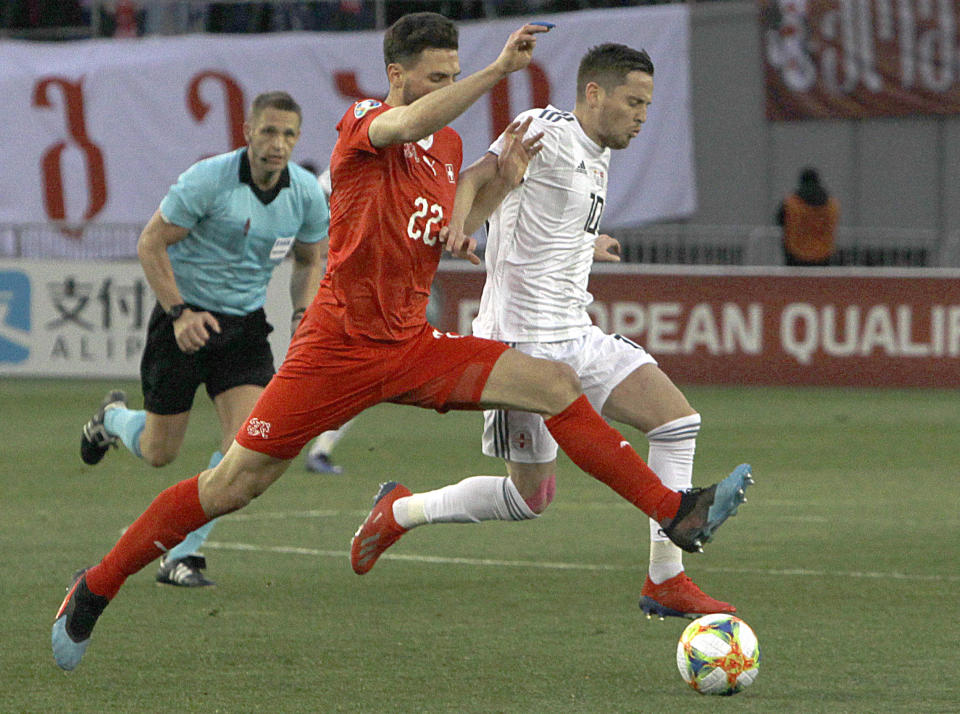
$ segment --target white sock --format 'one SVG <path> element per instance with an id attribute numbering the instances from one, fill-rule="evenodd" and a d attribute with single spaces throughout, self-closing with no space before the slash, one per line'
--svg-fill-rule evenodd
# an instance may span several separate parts
<path id="1" fill-rule="evenodd" d="M 655 540 L 651 537 L 650 548 L 650 556 L 648 568 L 648 573 L 652 582 L 659 584 L 675 576 L 684 570 L 682 559 L 682 550 L 669 540 Z"/>
<path id="2" fill-rule="evenodd" d="M 527 505 L 509 477 L 475 476 L 442 488 L 398 499 L 393 503 L 393 514 L 399 525 L 407 529 L 428 523 L 475 523 L 492 520 L 513 521 L 532 519 L 538 516 Z"/>
<path id="3" fill-rule="evenodd" d="M 701 419 L 699 413 L 671 421 L 652 430 L 646 434 L 649 444 L 648 465 L 670 489 L 685 490 L 691 488 L 696 439 L 700 429 Z M 659 584 L 683 571 L 682 550 L 660 532 L 660 526 L 656 521 L 650 520 L 650 550 L 649 573 L 652 582 Z"/>
<path id="4" fill-rule="evenodd" d="M 317 436 L 309 448 L 309 455 L 313 456 L 322 455 L 329 456 L 337 442 L 343 437 L 352 425 L 354 420 L 350 420 L 338 429 L 324 432 Z"/>

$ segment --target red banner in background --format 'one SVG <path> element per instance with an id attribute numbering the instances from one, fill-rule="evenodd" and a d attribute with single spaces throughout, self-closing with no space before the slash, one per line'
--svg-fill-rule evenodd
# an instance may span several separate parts
<path id="1" fill-rule="evenodd" d="M 960 388 L 960 270 L 914 270 L 667 267 L 626 265 L 597 267 L 589 283 L 595 299 L 589 313 L 603 330 L 618 333 L 644 346 L 676 382 L 688 384 L 825 385 Z M 0 374 L 21 375 L 137 377 L 146 320 L 154 300 L 137 262 L 20 261 L 0 261 L 0 348 Z M 484 282 L 484 271 L 446 259 L 436 277 L 427 318 L 443 331 L 469 334 Z M 290 334 L 281 328 L 290 315 L 290 260 L 280 265 L 268 288 L 267 317 L 276 327 L 270 338 L 277 364 L 283 357 Z"/>
<path id="2" fill-rule="evenodd" d="M 960 0 L 759 0 L 766 92 L 767 119 L 850 118 L 960 113 Z"/>
<path id="3" fill-rule="evenodd" d="M 606 331 L 616 332 L 643 345 L 677 383 L 692 384 L 816 385 L 902 387 L 960 387 L 960 271 L 884 271 L 825 269 L 811 271 L 756 269 L 675 269 L 668 271 L 628 266 L 593 274 L 590 286 L 595 299 L 590 311 L 595 323 Z M 432 322 L 445 331 L 469 333 L 483 284 L 483 273 L 443 268 L 436 277 Z"/>

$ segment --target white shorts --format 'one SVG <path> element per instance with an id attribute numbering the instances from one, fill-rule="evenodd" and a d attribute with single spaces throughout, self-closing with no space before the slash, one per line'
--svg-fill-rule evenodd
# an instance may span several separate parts
<path id="1" fill-rule="evenodd" d="M 579 376 L 584 392 L 594 409 L 600 412 L 613 389 L 643 364 L 657 364 L 656 360 L 639 345 L 617 334 L 606 334 L 596 326 L 592 326 L 578 338 L 557 342 L 522 342 L 511 345 L 519 351 L 534 357 L 549 359 L 570 365 Z M 546 427 L 541 416 L 528 412 L 509 410 L 484 410 L 483 454 L 521 463 L 549 463 L 557 457 L 558 446 Z"/>

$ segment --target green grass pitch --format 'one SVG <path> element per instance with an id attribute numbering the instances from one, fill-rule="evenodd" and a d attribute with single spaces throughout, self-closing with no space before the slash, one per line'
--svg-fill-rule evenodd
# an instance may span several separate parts
<path id="1" fill-rule="evenodd" d="M 701 555 L 686 556 L 687 571 L 709 594 L 734 602 L 760 639 L 764 661 L 754 687 L 730 699 L 700 697 L 681 681 L 674 664 L 675 645 L 686 620 L 647 621 L 636 606 L 648 552 L 647 520 L 604 487 L 562 460 L 556 501 L 537 522 L 431 526 L 409 533 L 364 578 L 352 574 L 346 552 L 380 480 L 399 479 L 416 490 L 437 487 L 476 473 L 502 474 L 502 464 L 479 454 L 479 414 L 445 415 L 386 404 L 362 415 L 335 454 L 347 474 L 321 477 L 307 473 L 301 458 L 260 500 L 218 523 L 205 550 L 217 588 L 188 591 L 155 585 L 153 565 L 131 578 L 101 619 L 84 663 L 70 675 L 55 668 L 48 643 L 51 621 L 73 569 L 94 563 L 160 490 L 204 467 L 218 439 L 213 412 L 202 391 L 178 462 L 152 470 L 120 448 L 94 468 L 80 463 L 79 430 L 111 384 L 96 382 L 3 378 L 0 382 L 2 445 L 0 452 L 0 712 L 62 712 L 937 712 L 960 711 L 956 666 L 960 578 L 957 453 L 960 406 L 956 392 L 765 388 L 687 388 L 685 392 L 704 417 L 694 483 L 711 484 L 742 460 L 753 464 L 756 482 L 745 505 Z M 140 403 L 139 387 L 127 384 L 133 406 Z M 626 430 L 627 435 L 646 453 L 642 436 Z"/>

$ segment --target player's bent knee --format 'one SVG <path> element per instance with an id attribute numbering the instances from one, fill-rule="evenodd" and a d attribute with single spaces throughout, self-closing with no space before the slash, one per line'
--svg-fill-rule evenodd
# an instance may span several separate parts
<path id="1" fill-rule="evenodd" d="M 233 489 L 221 495 L 221 502 L 226 512 L 231 512 L 239 510 L 247 506 L 259 495 L 249 490 Z"/>
<path id="2" fill-rule="evenodd" d="M 209 507 L 208 515 L 222 515 L 242 509 L 267 490 L 273 479 L 263 479 L 255 470 L 237 470 L 215 468 L 201 474 L 202 501 L 205 508 Z"/>
<path id="3" fill-rule="evenodd" d="M 549 397 L 552 403 L 551 413 L 559 413 L 582 394 L 582 386 L 578 375 L 572 367 L 564 363 L 548 361 L 544 361 L 545 367 L 542 374 Z"/>
<path id="4" fill-rule="evenodd" d="M 144 449 L 141 444 L 142 454 L 142 458 L 149 466 L 157 468 L 165 466 L 171 463 L 176 459 L 178 452 L 176 451 L 149 449 Z"/>
<path id="5" fill-rule="evenodd" d="M 244 508 L 259 494 L 254 490 L 241 484 L 232 483 L 228 484 L 214 484 L 207 492 L 204 506 L 211 517 L 224 515 Z"/>
<path id="6" fill-rule="evenodd" d="M 525 503 L 534 513 L 539 514 L 543 513 L 550 504 L 555 496 L 556 486 L 556 480 L 555 475 L 551 475 L 540 483 L 536 492 L 531 496 L 524 499 Z"/>
<path id="7" fill-rule="evenodd" d="M 263 484 L 254 477 L 234 480 L 224 491 L 224 497 L 231 511 L 238 510 L 245 507 L 262 494 L 266 489 L 268 484 Z"/>

